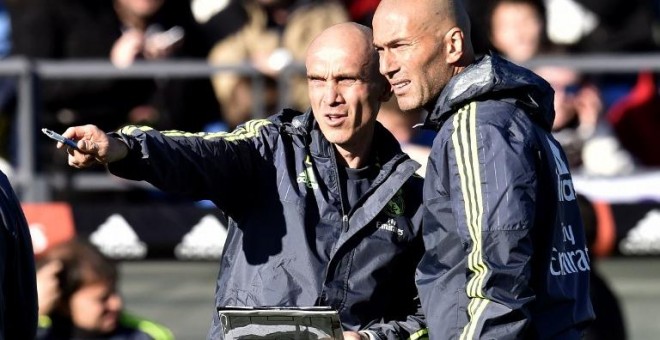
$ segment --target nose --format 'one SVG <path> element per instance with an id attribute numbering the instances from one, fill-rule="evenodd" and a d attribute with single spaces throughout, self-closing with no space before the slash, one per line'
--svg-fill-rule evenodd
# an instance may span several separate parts
<path id="1" fill-rule="evenodd" d="M 110 296 L 109 296 L 106 302 L 106 307 L 108 310 L 115 311 L 120 311 L 123 307 L 123 300 L 119 293 L 114 293 Z"/>
<path id="2" fill-rule="evenodd" d="M 340 102 L 341 100 L 341 96 L 337 88 L 338 85 L 334 82 L 328 82 L 325 87 L 323 97 L 323 102 L 328 105 L 332 105 Z"/>
<path id="3" fill-rule="evenodd" d="M 383 75 L 389 78 L 399 69 L 398 64 L 395 58 L 392 53 L 385 49 L 379 53 L 379 72 Z"/>

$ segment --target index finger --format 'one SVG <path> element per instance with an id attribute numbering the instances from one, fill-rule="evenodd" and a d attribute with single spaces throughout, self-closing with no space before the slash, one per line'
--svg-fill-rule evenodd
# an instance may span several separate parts
<path id="1" fill-rule="evenodd" d="M 66 129 L 64 133 L 62 133 L 62 137 L 63 136 L 70 139 L 78 140 L 83 138 L 85 134 L 85 129 L 81 126 L 74 126 Z"/>

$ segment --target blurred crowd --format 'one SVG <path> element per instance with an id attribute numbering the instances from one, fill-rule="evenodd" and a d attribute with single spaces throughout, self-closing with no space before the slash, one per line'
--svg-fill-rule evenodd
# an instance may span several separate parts
<path id="1" fill-rule="evenodd" d="M 134 63 L 161 60 L 204 60 L 213 65 L 251 65 L 264 76 L 262 101 L 267 115 L 276 112 L 284 102 L 299 111 L 308 108 L 306 79 L 301 72 L 292 73 L 285 88 L 278 82 L 288 66 L 301 61 L 309 41 L 324 29 L 339 22 L 355 21 L 368 26 L 379 0 L 4 0 L 0 5 L 0 57 L 16 56 L 53 60 L 107 60 L 119 68 L 129 67 Z M 35 107 L 38 126 L 62 132 L 67 126 L 92 123 L 109 132 L 127 124 L 146 124 L 156 128 L 192 131 L 228 131 L 254 116 L 253 77 L 225 71 L 207 78 L 101 79 L 51 79 L 38 81 Z M 498 53 L 515 63 L 524 64 L 535 57 L 551 55 L 571 56 L 588 53 L 655 53 L 660 45 L 660 0 L 465 0 L 472 19 L 472 36 L 477 53 Z M 652 148 L 659 141 L 660 111 L 657 73 L 645 70 L 630 74 L 586 74 L 568 67 L 545 66 L 534 69 L 556 90 L 554 132 L 567 151 L 575 171 L 598 176 L 622 175 L 660 165 L 660 155 Z M 423 113 L 403 114 L 394 101 L 384 106 L 379 120 L 395 133 L 411 153 L 423 152 L 433 139 L 432 132 L 414 130 L 411 126 L 423 119 Z M 0 83 L 0 156 L 12 163 L 20 136 L 16 136 L 16 81 L 4 78 Z M 53 143 L 40 146 L 38 160 L 46 166 L 52 161 Z"/>

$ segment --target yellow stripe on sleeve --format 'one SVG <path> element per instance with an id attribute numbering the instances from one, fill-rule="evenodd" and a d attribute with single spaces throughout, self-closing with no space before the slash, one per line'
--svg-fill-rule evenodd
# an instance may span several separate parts
<path id="1" fill-rule="evenodd" d="M 459 110 L 453 119 L 454 130 L 452 134 L 452 140 L 459 173 L 461 189 L 464 201 L 465 220 L 472 243 L 472 247 L 468 255 L 468 270 L 473 274 L 466 285 L 466 294 L 471 299 L 467 307 L 469 318 L 468 322 L 465 326 L 461 335 L 461 339 L 472 339 L 481 315 L 490 301 L 484 297 L 483 284 L 488 272 L 483 256 L 482 232 L 483 228 L 483 201 L 481 184 L 480 167 L 478 152 L 476 120 L 476 103 L 472 102 Z"/>

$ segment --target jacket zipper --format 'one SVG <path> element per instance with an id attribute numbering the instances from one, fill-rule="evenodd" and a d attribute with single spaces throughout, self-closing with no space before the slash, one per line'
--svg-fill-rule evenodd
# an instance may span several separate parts
<path id="1" fill-rule="evenodd" d="M 339 197 L 342 217 L 342 232 L 346 232 L 348 229 L 348 215 L 346 214 L 345 203 L 343 199 L 343 194 L 340 179 L 338 168 L 338 164 L 337 161 L 334 147 L 332 147 L 331 154 L 331 158 L 333 162 L 337 188 L 339 193 Z"/>
<path id="2" fill-rule="evenodd" d="M 342 218 L 341 232 L 344 233 L 348 231 L 349 227 L 349 218 L 345 211 L 345 209 L 342 191 L 339 174 L 338 167 L 334 147 L 331 148 L 330 155 L 333 163 L 336 181 L 337 188 L 339 193 L 340 206 L 341 210 Z M 326 303 L 325 283 L 327 279 L 330 267 L 330 261 L 325 269 L 323 280 L 321 282 L 322 286 L 320 288 L 321 293 L 317 300 L 317 303 Z M 334 248 L 336 249 L 337 245 L 335 243 Z M 332 261 L 332 259 L 329 260 Z"/>

